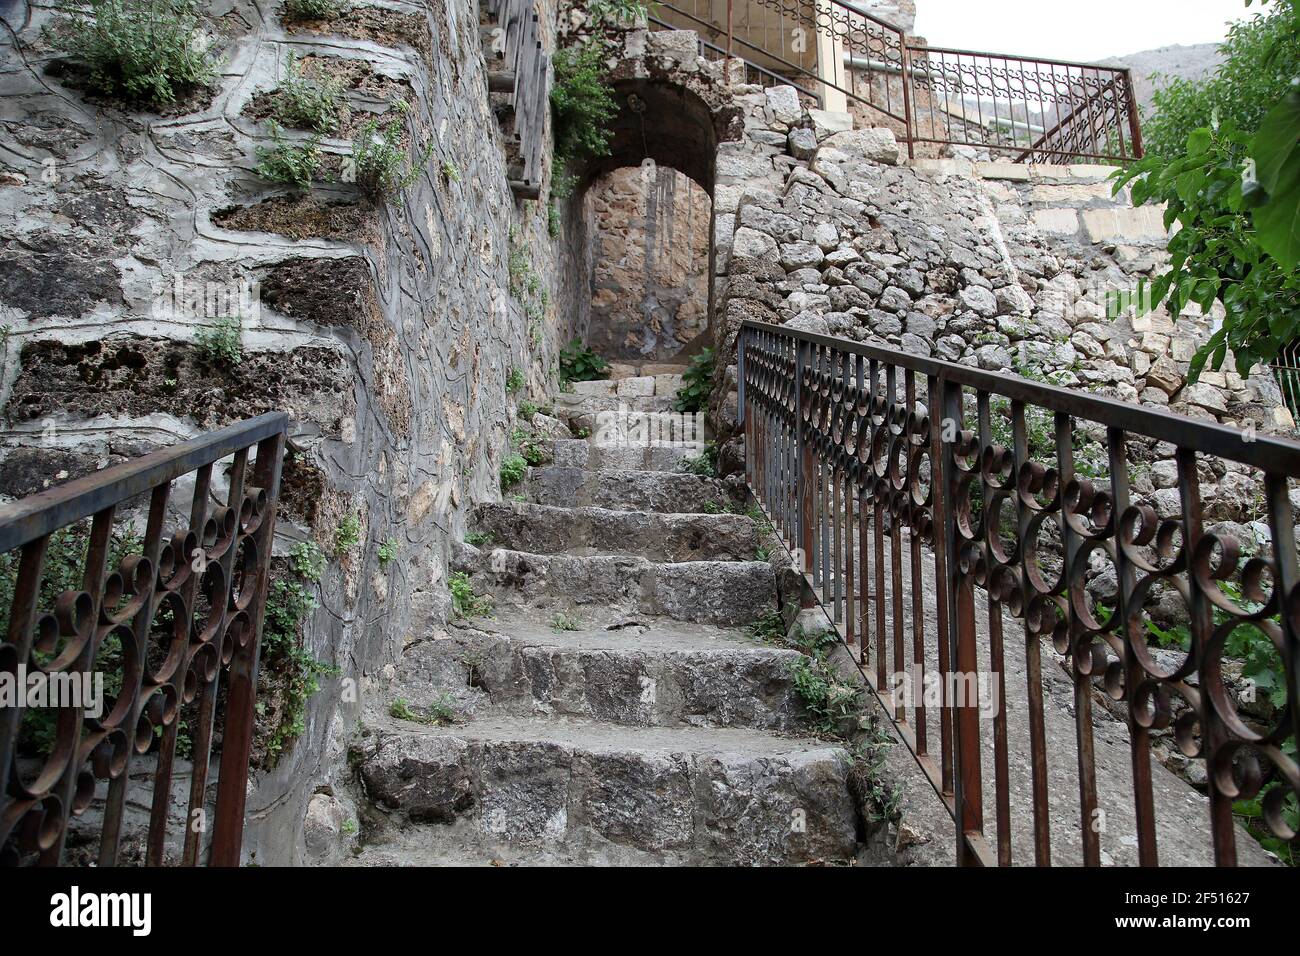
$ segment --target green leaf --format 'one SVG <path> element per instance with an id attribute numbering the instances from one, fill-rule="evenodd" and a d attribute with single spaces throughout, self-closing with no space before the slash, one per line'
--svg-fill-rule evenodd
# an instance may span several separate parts
<path id="1" fill-rule="evenodd" d="M 1254 210 L 1253 217 L 1259 244 L 1287 270 L 1294 270 L 1300 262 L 1300 127 L 1300 87 L 1296 87 L 1267 114 L 1252 144 L 1260 187 L 1267 193 L 1268 200 Z"/>
<path id="2" fill-rule="evenodd" d="M 1213 138 L 1211 130 L 1207 128 L 1202 128 L 1192 131 L 1188 138 L 1186 152 L 1189 157 L 1201 156 L 1209 150 Z"/>

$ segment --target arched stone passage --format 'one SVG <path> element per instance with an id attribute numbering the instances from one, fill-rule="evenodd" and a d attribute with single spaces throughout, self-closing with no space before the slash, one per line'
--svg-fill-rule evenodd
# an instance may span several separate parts
<path id="1" fill-rule="evenodd" d="M 643 165 L 648 158 L 658 166 L 676 169 L 692 179 L 712 196 L 719 134 L 713 113 L 701 97 L 680 84 L 642 78 L 617 80 L 614 85 L 619 111 L 611 126 L 610 154 L 591 161 L 584 173 L 579 185 L 585 189 L 592 181 L 617 169 Z"/>
<path id="2" fill-rule="evenodd" d="M 593 247 L 590 318 L 586 343 L 605 358 L 626 362 L 663 362 L 698 349 L 693 342 L 707 331 L 712 292 L 713 260 L 712 198 L 719 132 L 714 112 L 700 96 L 680 83 L 636 76 L 613 82 L 619 112 L 612 124 L 609 154 L 590 161 L 579 173 L 578 192 L 588 195 Z"/>

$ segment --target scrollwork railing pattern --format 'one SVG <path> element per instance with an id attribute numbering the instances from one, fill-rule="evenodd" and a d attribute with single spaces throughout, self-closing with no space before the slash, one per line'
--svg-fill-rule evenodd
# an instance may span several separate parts
<path id="1" fill-rule="evenodd" d="M 0 856 L 6 864 L 59 864 L 74 820 L 96 807 L 88 838 L 98 840 L 91 859 L 102 867 L 119 863 L 127 806 L 142 799 L 132 783 L 132 769 L 149 777 L 151 800 L 141 863 L 239 864 L 256 692 L 258 657 L 287 415 L 270 413 L 0 507 L 0 573 L 8 606 L 7 632 L 0 644 L 0 675 L 22 694 L 27 674 L 48 691 L 36 706 L 0 706 Z M 192 717 L 185 731 L 189 763 L 189 799 L 178 832 L 172 810 L 183 707 Z M 71 692 L 73 677 L 102 675 L 105 695 Z M 214 785 L 208 781 L 219 727 L 219 769 Z M 55 699 L 56 684 L 69 693 Z"/>
<path id="2" fill-rule="evenodd" d="M 745 436 L 747 482 L 857 658 L 870 685 L 955 819 L 960 861 L 989 864 L 1079 862 L 1092 866 L 1125 851 L 1144 866 L 1158 863 L 1160 835 L 1187 822 L 1161 813 L 1153 778 L 1153 742 L 1205 767 L 1204 859 L 1224 865 L 1263 856 L 1234 818 L 1235 801 L 1258 801 L 1257 836 L 1292 842 L 1300 773 L 1296 758 L 1300 606 L 1292 484 L 1300 475 L 1300 445 L 1082 393 L 854 342 L 747 322 L 739 334 L 739 413 Z M 1231 469 L 1258 478 L 1268 535 L 1255 554 L 1220 526 L 1206 530 L 1200 484 Z M 1263 634 L 1284 675 L 1284 702 L 1269 715 L 1242 713 L 1230 689 L 1228 648 L 1244 628 Z M 1175 445 L 1176 499 L 1138 500 L 1131 489 L 1129 443 L 1150 439 Z M 1123 716 L 1129 757 L 1124 768 L 1095 758 L 1097 708 Z M 1185 647 L 1159 646 L 1151 609 L 1160 600 L 1180 605 L 1190 639 Z M 1049 748 L 1077 754 L 1074 800 L 1049 775 Z M 1072 690 L 1068 708 L 1045 705 L 1058 654 Z M 1114 781 L 1122 779 L 1128 802 L 1117 812 Z M 1113 594 L 1087 585 L 1113 574 Z M 1116 816 L 1132 823 L 1130 839 L 1117 835 Z M 1007 620 L 1023 626 L 1022 637 L 1004 633 Z M 1100 775 L 1111 788 L 1099 798 Z"/>

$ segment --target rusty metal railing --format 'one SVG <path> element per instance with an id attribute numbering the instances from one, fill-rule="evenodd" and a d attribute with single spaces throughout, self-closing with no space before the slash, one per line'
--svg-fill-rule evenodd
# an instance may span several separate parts
<path id="1" fill-rule="evenodd" d="M 1129 70 L 1074 62 L 929 47 L 891 24 L 844 0 L 757 0 L 745 6 L 728 1 L 722 16 L 720 0 L 668 0 L 657 4 L 653 27 L 697 30 L 719 49 L 823 101 L 838 93 L 864 122 L 890 126 L 915 158 L 918 144 L 969 146 L 1020 162 L 1123 162 L 1143 155 L 1138 110 Z"/>
<path id="2" fill-rule="evenodd" d="M 46 696 L 0 707 L 0 859 L 7 864 L 59 864 L 77 817 L 79 845 L 98 844 L 91 857 L 101 867 L 119 863 L 125 815 L 143 799 L 132 782 L 133 768 L 152 785 L 142 863 L 165 863 L 169 828 L 184 827 L 181 862 L 231 866 L 239 863 L 257 681 L 258 656 L 287 421 L 285 413 L 269 413 L 0 507 L 0 595 L 8 628 L 0 648 L 0 679 L 22 695 L 25 687 L 44 686 Z M 182 710 L 190 716 L 184 741 L 191 763 L 188 806 L 180 822 L 170 816 Z M 214 809 L 208 781 L 217 724 L 221 735 Z M 173 489 L 185 498 L 173 508 Z"/>
<path id="3" fill-rule="evenodd" d="M 1206 769 L 1202 851 L 1223 866 L 1237 861 L 1242 827 L 1234 822 L 1234 801 L 1258 801 L 1252 824 L 1266 840 L 1294 841 L 1300 773 L 1294 750 L 1300 723 L 1300 581 L 1290 483 L 1300 476 L 1300 444 L 1080 392 L 840 339 L 746 321 L 738 334 L 739 416 L 744 431 L 747 482 L 863 668 L 863 673 L 955 821 L 960 862 L 1004 865 L 1027 858 L 1100 864 L 1105 831 L 1111 848 L 1136 847 L 1136 863 L 1157 864 L 1157 837 L 1188 826 L 1186 797 L 1158 807 L 1155 793 L 1191 792 L 1172 776 L 1153 787 L 1153 738 Z M 1202 487 L 1215 460 L 1258 478 L 1269 542 L 1254 555 L 1228 532 L 1205 529 Z M 1248 629 L 1259 629 L 1277 656 L 1284 700 L 1269 719 L 1243 713 L 1226 689 L 1227 645 Z M 1133 495 L 1129 445 L 1148 438 L 1175 446 L 1177 500 L 1154 505 Z M 1151 603 L 1157 592 L 1178 596 L 1186 611 L 1187 647 L 1158 649 Z M 1094 713 L 1101 704 L 1122 715 L 1129 759 L 1098 761 Z M 1072 750 L 1078 776 L 1065 793 L 1060 764 L 1049 777 L 1049 755 Z M 1048 714 L 1044 687 L 1057 672 L 1070 688 Z M 1097 598 L 1087 585 L 1109 568 L 1115 593 Z M 1013 648 L 1003 620 L 1023 624 L 1023 645 Z M 1120 807 L 1114 790 L 1098 793 L 1101 773 L 1132 801 Z M 985 805 L 993 806 L 993 832 L 986 832 Z M 938 696 L 907 692 L 938 684 Z"/>

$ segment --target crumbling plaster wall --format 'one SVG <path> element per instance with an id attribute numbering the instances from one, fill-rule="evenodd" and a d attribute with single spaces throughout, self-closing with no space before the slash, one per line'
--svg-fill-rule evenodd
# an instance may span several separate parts
<path id="1" fill-rule="evenodd" d="M 311 699 L 304 732 L 271 770 L 254 773 L 244 853 L 262 863 L 334 859 L 346 846 L 338 827 L 351 811 L 334 796 L 359 708 L 372 700 L 402 645 L 446 619 L 446 556 L 474 502 L 498 498 L 498 467 L 515 414 L 504 383 L 512 367 L 524 371 L 533 395 L 553 387 L 559 345 L 574 332 L 555 279 L 562 261 L 583 259 L 581 243 L 551 240 L 541 203 L 517 203 L 508 189 L 498 122 L 489 108 L 477 4 L 469 0 L 366 3 L 334 23 L 286 24 L 273 3 L 214 0 L 203 13 L 222 60 L 214 90 L 162 115 L 95 101 L 58 76 L 42 32 L 54 8 L 20 1 L 5 13 L 0 181 L 0 323 L 7 325 L 0 491 L 15 496 L 270 409 L 289 410 L 293 460 L 287 467 L 275 554 L 311 538 L 332 554 L 336 524 L 347 513 L 361 515 L 361 542 L 329 563 L 305 636 L 309 653 L 342 671 Z M 347 183 L 318 183 L 305 201 L 255 175 L 254 147 L 268 142 L 265 127 L 244 112 L 275 85 L 289 52 L 323 58 L 352 79 L 349 97 L 354 114 L 379 113 L 394 94 L 410 100 L 413 145 L 434 144 L 430 160 L 400 196 L 370 208 Z M 225 369 L 203 358 L 193 342 L 211 316 L 157 307 L 178 281 L 251 290 L 240 363 Z M 551 294 L 538 320 L 528 321 L 508 279 L 511 233 Z M 322 147 L 336 172 L 350 147 L 346 139 L 326 139 Z M 376 552 L 390 538 L 398 544 L 398 557 L 381 567 Z M 359 699 L 343 699 L 349 680 L 359 689 Z M 550 34 L 555 7 L 542 4 Z M 311 800 L 306 842 L 300 825 Z"/>

